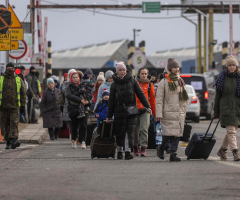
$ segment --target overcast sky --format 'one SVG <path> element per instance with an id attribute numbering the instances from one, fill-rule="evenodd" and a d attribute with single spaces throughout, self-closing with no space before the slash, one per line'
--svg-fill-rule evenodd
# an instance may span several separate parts
<path id="1" fill-rule="evenodd" d="M 136 39 L 136 44 L 143 40 L 146 40 L 146 53 L 149 55 L 156 51 L 195 46 L 195 26 L 183 18 L 180 17 L 180 11 L 162 11 L 161 13 L 147 14 L 141 12 L 143 11 L 116 11 L 96 10 L 100 12 L 116 15 L 142 17 L 170 17 L 179 16 L 179 18 L 169 19 L 139 19 L 123 18 L 98 14 L 83 10 L 72 9 L 42 10 L 42 17 L 48 16 L 48 27 L 47 40 L 52 41 L 52 49 L 53 51 L 79 47 L 94 44 L 102 43 L 113 40 L 126 39 L 133 40 L 133 28 L 142 29 Z M 229 14 L 215 14 L 213 19 L 222 22 L 214 22 L 214 39 L 217 39 L 219 43 L 229 40 Z M 42 2 L 42 4 L 50 4 L 45 1 L 61 4 L 118 4 L 118 2 L 114 0 L 47 0 Z M 27 5 L 30 4 L 30 0 L 9 0 L 10 4 L 16 7 L 14 11 L 22 22 L 28 12 Z M 234 32 L 233 36 L 235 41 L 240 41 L 240 19 L 239 14 L 235 14 L 233 19 L 234 23 Z M 141 4 L 142 1 L 138 0 L 123 0 L 122 4 L 128 3 L 135 4 Z M 176 4 L 180 4 L 180 0 L 165 0 L 160 3 Z M 5 0 L 0 0 L 0 4 L 5 4 Z M 30 22 L 30 14 L 25 21 Z M 193 20 L 198 18 L 191 15 Z M 35 44 L 39 44 L 38 43 L 36 34 L 36 39 Z M 152 0 L 143 0 L 146 1 L 154 1 Z M 37 53 L 37 46 L 35 46 L 36 51 Z"/>

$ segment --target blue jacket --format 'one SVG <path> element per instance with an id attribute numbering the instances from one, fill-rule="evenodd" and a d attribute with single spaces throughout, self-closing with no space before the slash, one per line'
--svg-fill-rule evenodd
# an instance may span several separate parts
<path id="1" fill-rule="evenodd" d="M 101 98 L 102 100 L 102 93 L 103 89 L 107 88 L 106 89 L 110 92 L 110 89 L 112 82 L 106 82 L 105 80 L 104 84 L 103 84 L 99 87 L 96 103 L 94 108 L 96 111 L 97 103 L 98 103 Z"/>
<path id="2" fill-rule="evenodd" d="M 97 107 L 95 111 L 95 114 L 98 114 L 99 116 L 97 119 L 97 126 L 99 122 L 99 121 L 104 120 L 107 118 L 108 104 L 108 99 L 107 101 L 103 100 L 101 101 L 103 102 L 99 102 L 97 105 Z M 102 111 L 100 110 L 104 107 L 105 107 Z"/>

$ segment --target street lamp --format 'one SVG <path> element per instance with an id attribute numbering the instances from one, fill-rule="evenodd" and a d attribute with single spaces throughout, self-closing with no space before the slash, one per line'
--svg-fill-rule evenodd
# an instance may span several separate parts
<path id="1" fill-rule="evenodd" d="M 136 32 L 140 32 L 142 30 L 140 29 L 133 29 L 134 37 L 134 49 L 135 47 L 135 42 Z"/>

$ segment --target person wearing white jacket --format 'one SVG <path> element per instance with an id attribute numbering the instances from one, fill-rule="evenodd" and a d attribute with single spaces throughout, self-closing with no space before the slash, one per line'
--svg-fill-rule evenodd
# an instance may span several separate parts
<path id="1" fill-rule="evenodd" d="M 184 125 L 186 113 L 186 106 L 189 102 L 189 98 L 186 90 L 184 81 L 179 74 L 179 65 L 174 58 L 169 58 L 167 66 L 165 69 L 164 78 L 160 81 L 157 92 L 156 101 L 156 121 L 161 121 L 163 139 L 162 140 L 162 145 L 159 145 L 157 149 L 157 154 L 160 159 L 164 159 L 164 148 L 170 139 L 171 146 L 171 150 L 170 161 L 181 161 L 181 159 L 177 157 L 177 151 L 180 138 L 183 134 Z"/>

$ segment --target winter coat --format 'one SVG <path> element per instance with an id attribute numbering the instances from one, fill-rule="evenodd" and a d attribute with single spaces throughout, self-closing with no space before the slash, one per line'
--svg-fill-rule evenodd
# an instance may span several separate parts
<path id="1" fill-rule="evenodd" d="M 68 110 L 68 100 L 66 96 L 66 88 L 69 84 L 71 82 L 67 81 L 64 81 L 62 85 L 62 93 L 64 94 L 65 98 L 63 109 L 63 121 L 71 121 L 70 117 L 69 119 Z"/>
<path id="2" fill-rule="evenodd" d="M 178 85 L 177 91 L 170 91 L 168 83 L 168 80 L 165 78 L 160 81 L 157 91 L 156 102 L 156 117 L 158 118 L 162 118 L 161 122 L 162 130 L 162 135 L 165 136 L 170 136 L 181 137 L 183 134 L 184 125 L 186 114 L 186 104 L 188 103 L 180 102 L 179 99 L 179 94 L 180 88 Z M 168 73 L 170 72 L 167 69 Z"/>
<path id="3" fill-rule="evenodd" d="M 10 110 L 19 109 L 18 101 L 17 86 L 16 79 L 17 75 L 13 74 L 14 75 L 10 75 L 5 72 L 2 76 L 4 76 L 3 86 L 2 91 L 2 101 L 0 106 L 0 110 Z M 20 94 L 20 102 L 21 106 L 25 106 L 26 102 L 26 89 L 24 84 L 22 80 L 20 78 L 21 83 Z"/>
<path id="4" fill-rule="evenodd" d="M 96 82 L 96 78 L 91 69 L 89 67 L 85 72 L 85 73 L 90 74 L 92 74 L 92 79 L 91 77 L 90 81 L 93 81 L 91 82 L 95 84 Z"/>
<path id="5" fill-rule="evenodd" d="M 97 107 L 95 111 L 95 113 L 99 115 L 99 117 L 97 119 L 97 124 L 100 123 L 98 122 L 107 118 L 108 104 L 108 99 L 107 101 L 105 100 L 101 100 L 97 105 Z M 103 110 L 101 109 L 104 108 Z"/>
<path id="6" fill-rule="evenodd" d="M 80 84 L 77 86 L 70 82 L 66 88 L 65 93 L 68 100 L 68 113 L 70 118 L 77 117 L 79 114 L 79 106 L 83 98 L 83 94 L 81 93 L 80 89 L 82 85 Z M 89 106 L 90 105 L 85 105 L 85 107 Z"/>
<path id="7" fill-rule="evenodd" d="M 99 87 L 98 91 L 97 100 L 96 102 L 99 102 L 100 99 L 102 99 L 102 93 L 103 89 L 107 89 L 110 93 L 110 89 L 111 85 L 113 82 L 105 82 Z M 96 109 L 97 105 L 96 103 L 94 109 Z"/>
<path id="8" fill-rule="evenodd" d="M 153 116 L 156 117 L 156 104 L 155 106 L 156 101 L 156 97 L 154 87 L 152 83 L 151 84 L 150 89 L 151 87 L 150 91 L 150 95 L 149 96 L 148 89 L 151 78 L 150 74 L 147 79 L 143 82 L 140 80 L 139 76 L 137 76 L 137 80 L 143 92 L 148 100 L 149 103 L 151 107 Z M 144 106 L 143 105 L 137 97 L 136 95 L 136 100 L 138 108 L 138 110 L 143 109 L 144 109 Z"/>
<path id="9" fill-rule="evenodd" d="M 142 103 L 146 108 L 150 108 L 148 101 L 145 96 L 138 83 L 132 76 L 131 70 L 127 70 L 127 74 L 125 75 L 123 79 L 121 79 L 115 74 L 112 76 L 114 81 L 111 86 L 110 91 L 110 95 L 109 99 L 108 108 L 107 118 L 112 118 L 114 114 L 114 121 L 113 132 L 117 137 L 118 141 L 118 137 L 124 139 L 123 135 L 125 135 L 126 131 L 127 118 L 127 114 L 124 108 L 123 104 L 124 102 L 126 106 L 136 105 L 136 102 L 135 93 Z M 131 147 L 133 145 L 134 131 L 136 130 L 127 130 L 133 135 L 128 135 L 129 139 L 129 143 Z M 131 129 L 135 129 L 136 124 L 132 124 Z M 119 142 L 117 141 L 118 144 L 123 143 L 123 141 Z"/>
<path id="10" fill-rule="evenodd" d="M 93 103 L 96 103 L 97 102 L 97 98 L 98 92 L 100 86 L 101 85 L 97 84 L 95 90 L 93 92 Z"/>
<path id="11" fill-rule="evenodd" d="M 237 95 L 237 78 L 235 77 L 225 76 L 224 83 L 224 85 L 222 93 L 217 91 L 215 97 L 214 112 L 214 116 L 216 117 L 220 117 L 220 121 L 221 127 L 226 128 L 227 125 L 238 125 L 239 129 L 240 127 L 240 99 Z"/>
<path id="12" fill-rule="evenodd" d="M 25 76 L 25 77 L 28 84 L 27 96 L 39 95 L 39 91 L 38 80 L 36 76 L 31 74 L 32 73 L 30 73 Z"/>
<path id="13" fill-rule="evenodd" d="M 43 93 L 42 99 L 40 104 L 40 108 L 43 116 L 43 128 L 51 128 L 55 127 L 57 128 L 61 128 L 63 124 L 62 113 L 58 104 L 56 104 L 56 99 L 59 94 L 60 94 L 60 90 L 56 88 L 53 89 L 55 90 L 50 90 L 48 87 Z"/>

